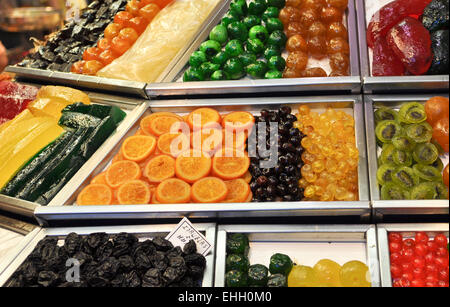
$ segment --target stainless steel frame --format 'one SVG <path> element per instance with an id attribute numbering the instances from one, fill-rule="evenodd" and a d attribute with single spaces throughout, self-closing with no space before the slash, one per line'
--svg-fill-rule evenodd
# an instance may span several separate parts
<path id="1" fill-rule="evenodd" d="M 160 225 L 149 225 L 127 226 L 86 227 L 70 228 L 59 228 L 41 229 L 34 237 L 29 240 L 27 244 L 20 249 L 18 248 L 15 255 L 10 258 L 3 266 L 0 266 L 0 287 L 3 286 L 33 250 L 40 240 L 47 236 L 57 237 L 62 240 L 66 236 L 72 232 L 82 235 L 87 235 L 91 233 L 101 232 L 105 232 L 109 234 L 116 234 L 122 232 L 132 233 L 143 239 L 148 239 L 155 236 L 164 236 L 170 233 L 174 229 L 176 225 L 166 224 Z M 204 287 L 212 287 L 214 282 L 215 252 L 215 248 L 213 248 L 210 253 L 206 256 L 207 264 L 202 285 Z M 216 243 L 216 224 L 208 223 L 210 224 L 194 224 L 197 230 L 203 233 L 209 242 L 215 247 Z"/>
<path id="2" fill-rule="evenodd" d="M 146 91 L 149 98 L 158 97 L 193 95 L 208 95 L 239 94 L 237 95 L 247 94 L 292 92 L 337 92 L 335 91 L 357 94 L 361 93 L 361 83 L 359 65 L 358 47 L 355 6 L 353 1 L 349 1 L 347 13 L 347 27 L 349 35 L 351 75 L 346 77 L 310 78 L 281 79 L 273 80 L 248 80 L 226 81 L 184 82 L 177 82 L 187 68 L 190 56 L 205 41 L 213 27 L 219 23 L 224 14 L 228 11 L 231 0 L 225 0 L 226 5 L 216 12 L 214 17 L 190 46 L 184 55 L 162 81 L 163 83 L 147 84 Z"/>
<path id="3" fill-rule="evenodd" d="M 378 249 L 379 254 L 378 258 L 380 262 L 381 287 L 392 287 L 392 281 L 390 269 L 390 257 L 388 235 L 389 232 L 400 232 L 404 238 L 414 238 L 414 232 L 421 231 L 427 232 L 428 234 L 432 236 L 437 233 L 444 233 L 448 238 L 449 234 L 449 224 L 381 224 L 377 225 Z"/>
<path id="4" fill-rule="evenodd" d="M 145 82 L 141 82 L 106 78 L 69 73 L 38 69 L 27 68 L 15 66 L 8 66 L 5 71 L 13 73 L 17 75 L 17 77 L 34 80 L 38 80 L 47 83 L 55 83 L 70 86 L 80 87 L 95 90 L 106 91 L 116 93 L 128 94 L 142 97 L 143 98 L 148 98 L 145 90 L 146 84 Z M 194 35 L 191 41 L 182 49 L 178 53 L 171 61 L 166 68 L 166 69 L 158 78 L 155 82 L 161 82 L 179 61 L 186 52 L 189 47 L 203 30 L 204 27 L 208 26 L 218 10 L 221 10 L 226 1 L 219 1 L 217 5 L 210 14 L 199 29 Z"/>
<path id="5" fill-rule="evenodd" d="M 241 233 L 248 234 L 250 242 L 258 241 L 279 243 L 282 242 L 366 242 L 367 262 L 371 277 L 373 287 L 380 287 L 379 265 L 378 260 L 376 231 L 375 225 L 218 225 L 217 237 L 215 281 L 215 287 L 225 287 L 226 247 L 227 234 L 234 233 Z"/>
<path id="6" fill-rule="evenodd" d="M 95 93 L 86 92 L 94 103 L 118 106 L 128 113 L 126 118 L 122 121 L 114 134 L 110 136 L 94 154 L 82 167 L 55 197 L 48 205 L 51 206 L 65 202 L 64 196 L 68 193 L 73 193 L 72 189 L 80 184 L 78 180 L 84 180 L 83 174 L 88 174 L 104 159 L 106 155 L 114 146 L 116 142 L 121 139 L 128 130 L 145 111 L 148 107 L 148 102 L 141 99 L 133 99 Z M 34 217 L 34 211 L 38 208 L 43 206 L 36 203 L 26 201 L 19 199 L 6 196 L 0 194 L 0 209 L 17 214 L 29 217 Z"/>
<path id="7" fill-rule="evenodd" d="M 265 217 L 269 218 L 301 216 L 348 216 L 360 221 L 366 222 L 370 219 L 371 209 L 369 201 L 369 195 L 367 169 L 367 161 L 364 128 L 363 105 L 360 96 L 342 97 L 259 98 L 241 99 L 218 99 L 155 101 L 150 103 L 150 112 L 168 111 L 178 113 L 187 113 L 200 106 L 212 106 L 220 112 L 229 112 L 235 110 L 243 110 L 257 112 L 263 108 L 277 108 L 281 105 L 290 105 L 294 108 L 300 104 L 306 103 L 313 109 L 329 106 L 340 108 L 352 108 L 355 121 L 356 138 L 357 146 L 360 151 L 359 172 L 359 201 L 349 202 L 276 202 L 270 203 L 212 204 L 149 205 L 101 206 L 73 206 L 76 197 L 81 190 L 89 183 L 90 179 L 103 171 L 113 157 L 119 150 L 122 142 L 116 138 L 114 148 L 101 163 L 98 163 L 93 172 L 85 173 L 70 183 L 70 193 L 61 193 L 60 197 L 48 206 L 36 208 L 35 214 L 41 223 L 52 220 L 77 220 L 122 219 L 149 219 L 153 218 L 164 219 L 179 218 L 185 216 L 192 218 L 254 218 Z M 139 123 L 136 119 L 134 126 L 129 128 L 124 137 L 133 135 L 139 127 Z"/>
<path id="8" fill-rule="evenodd" d="M 369 95 L 365 97 L 365 109 L 367 149 L 368 157 L 368 168 L 370 187 L 370 193 L 375 217 L 376 221 L 381 221 L 385 215 L 449 215 L 449 204 L 448 200 L 405 200 L 398 201 L 380 200 L 380 190 L 377 182 L 376 175 L 378 167 L 377 145 L 376 143 L 374 113 L 374 107 L 379 106 L 398 107 L 403 103 L 413 101 L 424 102 L 435 95 L 399 95 L 395 96 L 391 95 L 377 95 L 373 96 Z"/>
<path id="9" fill-rule="evenodd" d="M 358 28 L 358 34 L 360 58 L 361 75 L 364 93 L 371 94 L 377 94 L 397 92 L 408 93 L 415 92 L 448 91 L 449 87 L 449 75 L 435 75 L 413 76 L 397 76 L 375 77 L 371 76 L 370 63 L 366 35 L 367 24 L 366 23 L 366 15 L 365 0 L 354 0 L 356 5 L 356 9 Z"/>

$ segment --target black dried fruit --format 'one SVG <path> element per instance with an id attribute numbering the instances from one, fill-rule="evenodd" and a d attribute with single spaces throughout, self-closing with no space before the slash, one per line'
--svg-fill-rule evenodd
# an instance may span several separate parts
<path id="1" fill-rule="evenodd" d="M 70 256 L 73 255 L 80 250 L 81 247 L 82 237 L 75 233 L 70 233 L 66 238 L 64 244 L 64 248 Z"/>
<path id="2" fill-rule="evenodd" d="M 161 274 L 159 270 L 158 269 L 152 268 L 153 269 L 149 269 L 144 275 L 142 279 L 142 286 L 145 287 L 161 287 L 162 285 L 161 278 Z"/>
<path id="3" fill-rule="evenodd" d="M 158 251 L 162 251 L 164 252 L 168 251 L 173 248 L 173 244 L 169 241 L 161 237 L 157 237 L 153 239 L 153 243 Z"/>
<path id="4" fill-rule="evenodd" d="M 198 266 L 204 269 L 206 266 L 206 260 L 204 256 L 200 254 L 196 253 L 188 255 L 187 254 L 184 258 L 185 261 L 187 266 Z"/>
<path id="5" fill-rule="evenodd" d="M 449 75 L 449 30 L 447 29 L 445 30 L 438 30 L 431 33 L 431 38 L 433 54 L 433 58 L 432 63 L 429 70 L 428 70 L 427 74 L 432 75 Z"/>
<path id="6" fill-rule="evenodd" d="M 431 32 L 437 30 L 444 28 L 449 26 L 449 0 L 432 0 L 428 5 L 423 11 L 422 20 L 423 25 Z"/>
<path id="7" fill-rule="evenodd" d="M 40 286 L 45 287 L 50 287 L 55 286 L 58 280 L 58 275 L 51 271 L 43 271 L 39 273 L 37 282 Z"/>
<path id="8" fill-rule="evenodd" d="M 184 246 L 183 251 L 186 255 L 192 254 L 197 252 L 197 248 L 196 244 L 194 240 L 191 240 Z"/>

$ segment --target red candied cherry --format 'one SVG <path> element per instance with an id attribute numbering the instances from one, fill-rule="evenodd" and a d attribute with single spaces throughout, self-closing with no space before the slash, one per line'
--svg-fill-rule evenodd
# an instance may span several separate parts
<path id="1" fill-rule="evenodd" d="M 416 245 L 418 243 L 424 243 L 428 242 L 429 238 L 427 234 L 424 232 L 417 232 L 415 236 Z"/>
<path id="2" fill-rule="evenodd" d="M 424 268 L 426 266 L 426 262 L 424 258 L 420 256 L 415 256 L 413 259 L 413 266 L 416 267 Z"/>
<path id="3" fill-rule="evenodd" d="M 448 268 L 449 266 L 449 262 L 448 258 L 444 257 L 435 257 L 434 262 L 436 266 L 440 269 Z"/>
<path id="4" fill-rule="evenodd" d="M 441 247 L 437 247 L 439 248 L 435 251 L 435 255 L 438 257 L 447 257 L 448 259 L 448 252 L 447 248 Z"/>
<path id="5" fill-rule="evenodd" d="M 426 277 L 425 280 L 426 287 L 437 287 L 438 285 L 438 279 L 434 276 L 430 276 L 430 275 Z"/>
<path id="6" fill-rule="evenodd" d="M 438 287 L 442 287 L 447 288 L 449 287 L 449 282 L 447 281 L 439 280 L 438 283 Z"/>
<path id="7" fill-rule="evenodd" d="M 414 239 L 407 239 L 403 241 L 403 245 L 404 247 L 408 247 L 413 248 L 415 246 L 415 242 Z"/>
<path id="8" fill-rule="evenodd" d="M 424 257 L 428 252 L 428 248 L 426 244 L 424 243 L 417 243 L 414 249 L 415 254 Z"/>
<path id="9" fill-rule="evenodd" d="M 389 242 L 397 242 L 401 243 L 403 240 L 402 235 L 400 233 L 394 232 L 390 232 L 388 236 Z"/>
<path id="10" fill-rule="evenodd" d="M 393 279 L 396 279 L 402 277 L 402 268 L 401 266 L 396 264 L 392 264 L 390 269 L 391 271 L 391 275 Z"/>
<path id="11" fill-rule="evenodd" d="M 426 273 L 425 268 L 419 267 L 415 267 L 413 270 L 413 274 L 416 280 L 417 279 L 424 279 L 426 277 Z"/>
<path id="12" fill-rule="evenodd" d="M 411 282 L 410 286 L 413 287 L 425 287 L 425 281 L 422 279 L 413 279 Z"/>
<path id="13" fill-rule="evenodd" d="M 401 253 L 403 260 L 408 262 L 412 261 L 415 254 L 413 249 L 411 248 L 404 248 L 401 252 Z"/>
<path id="14" fill-rule="evenodd" d="M 391 253 L 390 258 L 390 263 L 393 264 L 400 264 L 402 261 L 402 257 L 400 253 L 398 252 L 393 252 L 395 253 Z"/>
<path id="15" fill-rule="evenodd" d="M 449 268 L 447 267 L 448 268 L 444 268 L 440 270 L 439 269 L 438 275 L 438 279 L 444 281 L 449 282 Z"/>
<path id="16" fill-rule="evenodd" d="M 412 272 L 414 268 L 414 267 L 411 262 L 405 262 L 401 264 L 402 270 L 402 272 Z"/>
<path id="17" fill-rule="evenodd" d="M 448 242 L 447 237 L 443 234 L 438 234 L 434 237 L 434 241 L 438 246 L 439 247 L 447 247 Z"/>
<path id="18" fill-rule="evenodd" d="M 396 253 L 401 252 L 402 248 L 402 246 L 401 242 L 390 242 L 389 245 L 389 249 L 391 253 Z"/>
<path id="19" fill-rule="evenodd" d="M 430 252 L 434 252 L 438 249 L 438 245 L 434 241 L 430 240 L 431 241 L 428 241 L 426 245 L 427 245 L 427 247 Z"/>

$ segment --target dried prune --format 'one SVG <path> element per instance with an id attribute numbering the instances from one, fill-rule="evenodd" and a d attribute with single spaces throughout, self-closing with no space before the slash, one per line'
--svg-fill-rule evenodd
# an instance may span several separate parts
<path id="1" fill-rule="evenodd" d="M 159 270 L 158 269 L 152 268 L 153 269 L 149 269 L 144 275 L 142 279 L 142 286 L 145 287 L 161 287 L 162 285 L 161 278 L 161 274 Z"/>
<path id="2" fill-rule="evenodd" d="M 147 255 L 152 255 L 156 252 L 156 248 L 154 244 L 149 240 L 147 240 L 143 242 L 139 242 L 134 245 L 133 250 L 131 255 L 134 257 L 139 253 L 142 252 Z"/>
<path id="3" fill-rule="evenodd" d="M 201 278 L 203 278 L 202 277 L 204 273 L 204 268 L 198 266 L 192 265 L 194 266 L 189 266 L 187 272 L 188 275 L 197 280 Z"/>
<path id="4" fill-rule="evenodd" d="M 134 261 L 132 257 L 128 255 L 122 255 L 124 256 L 120 256 L 118 259 L 121 265 L 120 267 L 120 271 L 126 272 L 126 273 L 131 271 L 135 266 L 135 265 Z"/>
<path id="5" fill-rule="evenodd" d="M 136 257 L 135 260 L 136 269 L 141 272 L 145 272 L 152 267 L 152 263 L 150 257 L 143 253 L 139 253 Z"/>
<path id="6" fill-rule="evenodd" d="M 133 271 L 125 275 L 125 283 L 126 287 L 137 287 L 141 286 L 141 278 L 140 280 L 138 273 L 135 271 Z"/>
<path id="7" fill-rule="evenodd" d="M 105 233 L 93 233 L 84 238 L 82 245 L 83 245 L 83 250 L 88 253 L 90 254 L 96 249 L 108 241 L 109 237 L 110 236 Z"/>
<path id="8" fill-rule="evenodd" d="M 153 243 L 157 250 L 165 252 L 168 251 L 174 247 L 172 243 L 169 241 L 161 237 L 157 237 L 153 239 Z"/>
<path id="9" fill-rule="evenodd" d="M 181 256 L 183 253 L 183 249 L 182 251 L 181 247 L 177 246 L 178 247 L 175 247 L 170 250 L 166 253 L 166 257 L 170 259 L 171 258 Z"/>
<path id="10" fill-rule="evenodd" d="M 197 248 L 196 244 L 194 240 L 191 240 L 184 246 L 183 251 L 186 255 L 192 254 L 197 252 Z"/>
<path id="11" fill-rule="evenodd" d="M 98 261 L 102 261 L 106 259 L 112 255 L 113 251 L 113 246 L 112 242 L 109 241 L 104 244 L 96 249 L 95 254 L 95 260 Z"/>
<path id="12" fill-rule="evenodd" d="M 71 257 L 73 255 L 80 250 L 81 247 L 82 237 L 75 233 L 70 233 L 66 238 L 64 244 L 64 248 Z"/>
<path id="13" fill-rule="evenodd" d="M 198 266 L 204 269 L 206 266 L 206 260 L 204 256 L 200 254 L 196 253 L 188 255 L 187 254 L 184 258 L 185 261 L 187 266 Z"/>
<path id="14" fill-rule="evenodd" d="M 38 276 L 38 279 L 37 283 L 42 286 L 45 287 L 50 287 L 55 286 L 58 280 L 58 275 L 51 271 L 41 271 Z"/>

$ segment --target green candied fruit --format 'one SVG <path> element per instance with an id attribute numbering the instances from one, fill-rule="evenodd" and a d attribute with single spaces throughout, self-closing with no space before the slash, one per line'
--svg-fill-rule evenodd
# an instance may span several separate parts
<path id="1" fill-rule="evenodd" d="M 266 9 L 266 10 L 262 15 L 262 19 L 265 21 L 269 19 L 270 18 L 278 18 L 280 13 L 280 9 L 276 7 L 271 6 Z"/>
<path id="2" fill-rule="evenodd" d="M 240 17 L 242 17 L 246 15 L 248 10 L 248 8 L 246 0 L 233 0 L 231 4 L 230 5 L 230 11 L 231 11 L 236 15 Z"/>
<path id="3" fill-rule="evenodd" d="M 284 26 L 280 19 L 278 18 L 269 18 L 265 20 L 266 26 L 268 32 L 271 33 L 278 30 L 279 31 L 283 31 L 284 27 Z"/>
<path id="4" fill-rule="evenodd" d="M 184 74 L 183 79 L 184 82 L 205 81 L 205 78 L 202 71 L 200 69 L 190 67 L 192 68 L 187 69 Z"/>
<path id="5" fill-rule="evenodd" d="M 236 270 L 242 272 L 247 273 L 248 270 L 250 265 L 247 256 L 240 254 L 231 254 L 227 256 L 226 263 L 226 271 Z"/>
<path id="6" fill-rule="evenodd" d="M 416 164 L 412 167 L 414 171 L 420 179 L 424 181 L 431 181 L 442 182 L 442 175 L 440 171 L 436 168 L 430 165 Z"/>
<path id="7" fill-rule="evenodd" d="M 251 265 L 248 270 L 248 278 L 249 286 L 257 286 L 264 287 L 267 285 L 268 279 L 268 275 L 269 271 L 268 268 L 263 265 L 259 264 L 254 264 L 256 265 Z"/>
<path id="8" fill-rule="evenodd" d="M 407 125 L 405 128 L 405 132 L 407 137 L 408 137 L 412 140 L 417 143 L 425 143 L 430 141 L 432 137 L 433 132 L 433 128 L 427 122 L 423 122 L 423 123 Z"/>
<path id="9" fill-rule="evenodd" d="M 387 107 L 380 107 L 375 111 L 374 116 L 374 118 L 376 122 L 378 122 L 386 120 L 397 120 L 398 116 L 398 112 L 397 111 Z"/>
<path id="10" fill-rule="evenodd" d="M 212 40 L 208 40 L 200 45 L 200 51 L 204 52 L 209 59 L 213 58 L 213 57 L 223 49 L 221 49 L 221 45 L 219 42 Z"/>
<path id="11" fill-rule="evenodd" d="M 394 162 L 393 156 L 394 152 L 397 149 L 392 145 L 394 144 L 389 144 L 387 143 L 383 145 L 381 154 L 380 156 L 381 164 L 393 164 Z"/>
<path id="12" fill-rule="evenodd" d="M 239 254 L 247 256 L 248 255 L 249 247 L 249 242 L 248 237 L 244 234 L 239 233 L 235 233 L 228 236 L 226 246 L 226 250 L 228 254 Z"/>
<path id="13" fill-rule="evenodd" d="M 392 144 L 396 149 L 410 152 L 411 151 L 413 150 L 416 145 L 416 144 L 412 139 L 405 135 L 396 135 L 392 140 Z"/>
<path id="14" fill-rule="evenodd" d="M 269 36 L 269 33 L 265 26 L 260 25 L 256 25 L 251 28 L 249 32 L 249 38 L 252 39 L 258 39 L 262 42 L 264 43 L 268 40 Z"/>
<path id="15" fill-rule="evenodd" d="M 239 60 L 241 61 L 245 68 L 251 64 L 256 63 L 257 59 L 256 55 L 254 53 L 248 52 L 244 52 L 244 53 L 238 56 Z"/>
<path id="16" fill-rule="evenodd" d="M 209 62 L 206 62 L 202 64 L 199 69 L 203 74 L 205 78 L 205 79 L 210 78 L 211 75 L 216 71 L 220 69 L 220 65 Z"/>
<path id="17" fill-rule="evenodd" d="M 285 0 L 267 0 L 267 4 L 270 6 L 275 7 L 281 9 L 285 6 L 286 2 Z"/>
<path id="18" fill-rule="evenodd" d="M 251 15 L 261 16 L 267 8 L 267 4 L 265 0 L 252 0 L 248 5 L 248 13 Z"/>
<path id="19" fill-rule="evenodd" d="M 284 70 L 286 66 L 286 62 L 284 58 L 280 56 L 273 56 L 268 60 L 268 64 L 269 70 L 271 70 L 284 71 Z"/>
<path id="20" fill-rule="evenodd" d="M 219 24 L 212 29 L 209 36 L 210 40 L 216 41 L 223 45 L 228 41 L 228 34 L 227 29 L 224 25 L 220 24 Z"/>
<path id="21" fill-rule="evenodd" d="M 256 39 L 251 39 L 251 38 L 247 40 L 247 46 L 246 44 L 247 51 L 252 53 L 258 56 L 262 55 L 265 49 L 264 43 L 260 40 L 255 38 Z"/>
<path id="22" fill-rule="evenodd" d="M 444 165 L 441 159 L 435 159 L 437 160 L 430 165 L 434 167 L 440 172 L 442 172 L 444 168 Z"/>
<path id="23" fill-rule="evenodd" d="M 415 186 L 411 191 L 411 199 L 419 200 L 442 199 L 448 199 L 448 191 L 447 187 L 443 183 L 437 182 L 423 182 Z"/>
<path id="24" fill-rule="evenodd" d="M 211 60 L 212 63 L 217 64 L 221 66 L 223 66 L 230 57 L 229 54 L 224 51 L 220 51 L 222 52 L 217 53 Z"/>
<path id="25" fill-rule="evenodd" d="M 231 80 L 237 80 L 243 78 L 245 75 L 245 68 L 242 63 L 239 59 L 235 57 L 228 60 L 225 64 L 223 68 L 224 72 L 225 72 L 229 75 Z"/>
<path id="26" fill-rule="evenodd" d="M 244 23 L 240 22 L 234 22 L 230 24 L 227 27 L 228 34 L 231 40 L 235 39 L 244 42 L 247 40 L 248 36 L 248 30 Z"/>
<path id="27" fill-rule="evenodd" d="M 376 127 L 375 132 L 376 135 L 378 140 L 383 143 L 391 143 L 392 139 L 396 136 L 402 134 L 403 129 L 400 124 L 399 124 L 395 121 L 390 120 L 386 120 L 378 123 Z"/>
<path id="28" fill-rule="evenodd" d="M 269 270 L 271 274 L 282 274 L 286 276 L 289 274 L 292 269 L 293 265 L 293 262 L 290 257 L 284 254 L 276 253 L 278 254 L 275 254 L 271 257 L 269 266 Z"/>
<path id="29" fill-rule="evenodd" d="M 424 105 L 421 104 L 416 102 L 410 102 L 412 103 L 407 103 L 402 105 L 399 111 L 398 116 L 398 120 L 403 123 L 410 124 L 415 124 L 423 122 L 427 119 L 427 115 L 426 114 Z"/>
<path id="30" fill-rule="evenodd" d="M 260 17 L 253 15 L 248 15 L 250 16 L 245 17 L 242 22 L 244 23 L 248 30 L 255 26 L 261 25 L 262 21 Z"/>
<path id="31" fill-rule="evenodd" d="M 284 32 L 280 30 L 275 30 L 277 31 L 272 32 L 269 37 L 267 43 L 268 46 L 275 46 L 281 49 L 285 47 L 287 40 L 287 38 Z"/>
<path id="32" fill-rule="evenodd" d="M 265 74 L 264 78 L 267 79 L 281 79 L 283 74 L 281 71 L 275 70 L 270 70 Z"/>
<path id="33" fill-rule="evenodd" d="M 227 287 L 247 287 L 248 285 L 248 276 L 246 272 L 245 273 L 240 271 L 235 270 L 231 270 L 226 273 L 225 278 L 225 282 Z"/>
<path id="34" fill-rule="evenodd" d="M 264 52 L 264 58 L 268 61 L 271 57 L 276 56 L 281 56 L 281 51 L 279 47 L 271 45 L 266 48 Z"/>
<path id="35" fill-rule="evenodd" d="M 376 176 L 377 178 L 378 184 L 383 185 L 389 182 L 391 182 L 393 181 L 393 177 L 392 176 L 395 171 L 396 173 L 397 168 L 395 165 L 391 164 L 383 164 L 378 168 Z"/>
<path id="36" fill-rule="evenodd" d="M 267 283 L 267 287 L 278 287 L 276 288 L 283 287 L 287 287 L 287 277 L 282 274 L 274 274 L 270 276 L 269 277 Z"/>
<path id="37" fill-rule="evenodd" d="M 417 145 L 412 154 L 413 154 L 413 159 L 418 163 L 424 164 L 428 165 L 433 163 L 438 159 L 439 155 L 438 148 L 437 150 L 436 146 L 430 143 L 425 143 Z"/>
<path id="38" fill-rule="evenodd" d="M 238 57 L 240 55 L 244 53 L 244 49 L 242 43 L 238 40 L 230 40 L 225 47 L 225 52 L 228 54 L 230 58 L 234 57 Z"/>
<path id="39" fill-rule="evenodd" d="M 391 174 L 393 183 L 397 184 L 406 189 L 411 189 L 418 184 L 419 184 L 419 178 L 415 173 L 412 168 L 404 166 L 398 168 Z"/>
<path id="40" fill-rule="evenodd" d="M 394 183 L 390 182 L 387 183 L 381 187 L 381 199 L 384 200 L 406 200 L 410 199 L 410 192 L 402 187 Z"/>
<path id="41" fill-rule="evenodd" d="M 247 66 L 246 70 L 247 74 L 256 79 L 260 79 L 264 78 L 265 74 L 267 71 L 268 70 L 267 65 L 265 62 L 261 61 L 256 61 L 256 62 Z"/>
<path id="42" fill-rule="evenodd" d="M 196 51 L 194 52 L 193 52 L 189 60 L 189 63 L 191 67 L 196 68 L 200 67 L 203 63 L 208 61 L 206 54 L 202 51 Z"/>
<path id="43" fill-rule="evenodd" d="M 221 23 L 223 25 L 226 27 L 230 24 L 234 22 L 238 22 L 240 19 L 234 11 L 230 11 L 222 18 Z"/>
<path id="44" fill-rule="evenodd" d="M 217 70 L 211 75 L 210 79 L 213 81 L 219 81 L 228 80 L 230 79 L 227 73 L 222 70 Z"/>
<path id="45" fill-rule="evenodd" d="M 397 166 L 411 166 L 413 162 L 413 159 L 411 153 L 409 152 L 396 149 L 395 149 L 392 155 L 393 161 Z"/>

